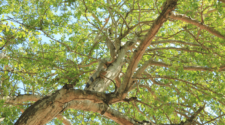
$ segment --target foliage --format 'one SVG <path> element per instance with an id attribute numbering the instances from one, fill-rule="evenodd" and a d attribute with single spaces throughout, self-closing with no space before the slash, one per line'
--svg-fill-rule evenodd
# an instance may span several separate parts
<path id="1" fill-rule="evenodd" d="M 125 44 L 137 36 L 139 41 L 144 39 L 155 20 L 161 13 L 164 0 L 57 0 L 2 0 L 0 7 L 1 20 L 0 29 L 0 45 L 1 49 L 0 72 L 0 79 L 1 85 L 0 92 L 1 96 L 17 96 L 23 94 L 32 94 L 39 95 L 43 97 L 52 93 L 61 88 L 64 84 L 79 80 L 75 87 L 77 89 L 84 89 L 89 77 L 96 71 L 99 59 L 107 58 L 108 60 L 112 59 L 107 40 L 111 40 L 117 50 L 116 40 L 120 40 L 121 46 Z M 207 30 L 202 29 L 200 25 L 197 26 L 182 20 L 176 20 L 172 18 L 168 18 L 155 36 L 150 46 L 148 46 L 137 67 L 139 69 L 149 62 L 148 67 L 134 78 L 138 85 L 128 93 L 127 98 L 133 97 L 137 97 L 137 100 L 132 102 L 120 102 L 110 105 L 110 107 L 119 111 L 128 117 L 143 121 L 143 120 L 152 121 L 158 124 L 175 123 L 180 123 L 188 118 L 202 106 L 205 105 L 205 109 L 196 118 L 198 123 L 205 124 L 225 124 L 225 119 L 224 115 L 225 111 L 225 86 L 224 82 L 225 78 L 224 73 L 225 39 L 219 37 Z M 185 15 L 191 19 L 197 20 L 200 24 L 210 27 L 225 37 L 225 5 L 223 1 L 209 0 L 180 0 L 173 13 Z M 98 113 L 69 109 L 62 114 L 74 124 L 117 124 L 117 123 L 104 117 Z M 34 102 L 24 102 L 20 104 L 10 104 L 3 101 L 0 104 L 0 116 L 5 118 L 2 124 L 13 124 L 19 117 L 26 108 L 30 106 Z M 126 61 L 122 67 L 121 73 L 125 75 L 131 59 L 140 42 L 138 42 L 133 49 L 126 51 Z M 106 93 L 113 92 L 115 88 L 113 82 L 105 91 Z M 55 124 L 63 124 L 58 118 L 50 121 Z M 123 81 L 124 77 L 121 75 L 120 79 Z"/>

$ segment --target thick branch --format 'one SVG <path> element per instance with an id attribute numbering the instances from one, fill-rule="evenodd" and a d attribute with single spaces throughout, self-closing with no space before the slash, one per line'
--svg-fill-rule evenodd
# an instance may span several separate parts
<path id="1" fill-rule="evenodd" d="M 225 3 L 225 0 L 218 0 L 221 1 L 223 3 Z"/>
<path id="2" fill-rule="evenodd" d="M 3 100 L 1 99 L 5 100 L 5 103 L 13 103 L 11 104 L 21 103 L 27 101 L 36 101 L 40 99 L 42 97 L 37 95 L 32 95 L 24 94 L 26 95 L 21 95 L 13 97 L 8 97 L 10 96 L 4 97 L 5 96 L 0 96 L 0 100 Z"/>
<path id="3" fill-rule="evenodd" d="M 107 64 L 102 64 L 105 65 L 106 65 L 105 70 L 104 72 L 107 74 L 103 75 L 108 78 L 110 78 L 108 79 L 104 78 L 101 78 L 98 74 L 98 78 L 93 81 L 88 89 L 88 90 L 102 92 L 106 90 L 109 85 L 110 85 L 111 81 L 112 80 L 113 80 L 117 77 L 121 70 L 121 65 L 122 67 L 125 57 L 125 55 L 128 49 L 134 45 L 137 41 L 137 37 L 134 37 L 134 39 L 128 42 L 122 47 L 118 50 L 117 55 L 118 55 L 116 60 L 109 64 L 108 67 Z M 92 74 L 91 78 L 93 76 Z M 109 79 L 111 79 L 111 80 L 110 80 Z"/>
<path id="4" fill-rule="evenodd" d="M 20 117 L 15 124 L 16 125 L 40 125 L 48 123 L 51 120 L 60 113 L 64 111 L 66 109 L 67 105 L 67 103 L 73 100 L 90 100 L 97 103 L 103 103 L 103 100 L 107 100 L 107 98 L 108 98 L 106 94 L 97 92 L 89 91 L 78 90 L 70 89 L 69 90 L 65 89 L 62 89 L 54 93 L 50 96 L 47 96 L 40 100 L 39 100 L 36 102 L 31 106 L 25 110 L 25 111 Z"/>
<path id="5" fill-rule="evenodd" d="M 15 104 L 20 103 L 22 103 L 28 101 L 36 101 L 40 99 L 41 97 L 37 95 L 35 95 L 29 94 L 31 95 L 26 94 L 25 95 L 21 95 L 14 97 L 8 97 L 10 96 L 5 97 L 1 96 L 3 97 L 0 97 L 0 101 L 1 99 L 5 99 L 5 103 Z M 62 122 L 66 125 L 72 125 L 72 123 L 65 117 L 59 114 L 60 115 L 55 116 L 60 120 L 62 120 Z M 3 118 L 2 118 L 3 121 L 5 119 Z M 0 121 L 1 122 L 1 118 Z"/>
<path id="6" fill-rule="evenodd" d="M 169 17 L 176 20 L 180 20 L 194 25 L 209 32 L 214 35 L 223 39 L 225 39 L 225 36 L 223 35 L 222 34 L 211 27 L 210 27 L 199 22 L 198 21 L 184 15 L 175 14 L 171 14 Z"/>
<path id="7" fill-rule="evenodd" d="M 146 49 L 151 43 L 153 39 L 163 24 L 167 19 L 167 17 L 172 10 L 174 10 L 177 3 L 177 0 L 167 0 L 166 3 L 166 5 L 163 10 L 159 17 L 156 19 L 149 31 L 146 37 L 140 44 L 138 48 L 134 53 L 129 65 L 126 72 L 123 83 L 123 85 L 125 86 L 121 87 L 121 92 L 128 88 L 132 81 L 132 76 L 137 67 L 137 65 L 141 59 L 143 55 L 144 54 Z"/>
<path id="8" fill-rule="evenodd" d="M 92 101 L 72 101 L 68 104 L 68 108 L 79 109 L 79 110 L 90 111 L 100 113 L 104 110 L 104 106 L 101 102 L 101 104 L 90 102 Z M 119 124 L 124 125 L 134 125 L 135 123 L 136 122 L 132 119 L 124 115 L 118 111 L 110 108 L 109 106 L 106 111 L 105 111 L 103 115 L 107 117 L 112 120 L 113 120 Z"/>

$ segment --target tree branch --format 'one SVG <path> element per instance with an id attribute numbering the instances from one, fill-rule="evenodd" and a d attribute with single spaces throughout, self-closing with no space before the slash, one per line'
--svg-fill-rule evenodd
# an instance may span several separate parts
<path id="1" fill-rule="evenodd" d="M 4 97 L 5 96 L 0 96 L 0 100 L 3 100 L 1 99 L 5 100 L 5 103 L 9 103 L 13 105 L 16 105 L 18 103 L 22 103 L 28 101 L 36 101 L 40 99 L 41 97 L 41 96 L 30 94 L 31 95 L 26 94 L 25 95 L 21 95 L 13 97 L 8 97 L 10 96 Z M 72 123 L 65 117 L 59 114 L 60 115 L 55 116 L 60 120 L 62 120 L 62 122 L 66 125 L 72 125 Z M 2 119 L 3 121 L 4 119 L 5 118 L 0 118 L 0 123 Z M 23 110 L 22 113 L 24 112 Z"/>
<path id="2" fill-rule="evenodd" d="M 176 20 L 180 20 L 194 25 L 209 32 L 210 33 L 220 38 L 225 39 L 225 36 L 223 35 L 222 34 L 211 27 L 210 27 L 199 22 L 198 21 L 184 15 L 178 14 L 170 14 L 170 15 L 169 17 Z"/>
<path id="3" fill-rule="evenodd" d="M 69 108 L 77 109 L 86 111 L 90 111 L 94 112 L 101 113 L 104 108 L 104 106 L 102 103 L 98 104 L 99 103 L 94 103 L 90 101 L 86 100 L 88 101 L 73 101 L 69 102 L 68 107 Z M 109 106 L 106 111 L 105 111 L 103 115 L 109 118 L 109 119 L 113 120 L 119 124 L 124 125 L 134 125 L 135 123 L 136 122 L 132 119 L 124 115 L 118 111 L 110 108 Z"/>
<path id="4" fill-rule="evenodd" d="M 205 108 L 205 103 L 204 106 L 200 107 L 192 116 L 188 118 L 184 124 L 185 125 L 191 125 L 194 121 L 194 120 L 201 111 Z"/>
<path id="5" fill-rule="evenodd" d="M 99 62 L 97 61 L 93 61 L 88 64 L 84 65 L 79 64 L 78 67 L 81 68 L 87 67 L 92 65 L 93 64 Z"/>
<path id="6" fill-rule="evenodd" d="M 212 68 L 197 66 L 183 66 L 184 71 L 185 70 L 196 71 L 214 71 L 218 69 L 216 68 Z M 149 62 L 149 65 L 152 65 L 166 67 L 171 67 L 172 65 L 164 63 L 165 62 L 161 62 L 153 61 L 153 60 Z M 221 66 L 219 69 L 219 71 L 223 71 L 225 67 L 225 66 Z"/>
<path id="7" fill-rule="evenodd" d="M 166 6 L 164 8 L 162 12 L 159 16 L 155 21 L 149 31 L 146 37 L 140 44 L 138 48 L 134 53 L 129 65 L 126 72 L 125 77 L 124 75 L 123 87 L 121 87 L 120 92 L 126 91 L 126 89 L 128 90 L 132 81 L 132 76 L 134 72 L 136 69 L 137 65 L 141 59 L 143 55 L 144 54 L 146 49 L 151 43 L 154 37 L 157 33 L 163 24 L 167 19 L 166 17 L 174 10 L 177 3 L 177 0 L 167 0 L 166 2 Z M 126 96 L 126 95 L 127 94 L 123 95 Z"/>
<path id="8" fill-rule="evenodd" d="M 193 52 L 199 53 L 206 54 L 206 53 L 200 51 L 187 49 L 188 48 L 184 48 L 170 47 L 163 47 L 161 48 L 154 48 L 146 50 L 146 52 L 148 52 L 160 50 L 166 50 L 173 49 L 178 51 L 182 51 Z"/>
<path id="9" fill-rule="evenodd" d="M 96 103 L 101 103 L 105 104 L 104 101 L 110 98 L 106 94 L 98 92 L 91 91 L 87 91 L 70 89 L 62 89 L 57 91 L 50 96 L 47 96 L 41 99 L 36 102 L 31 106 L 25 110 L 25 111 L 20 117 L 15 124 L 15 125 L 28 124 L 32 124 L 30 125 L 36 124 L 40 124 L 40 125 L 48 123 L 51 120 L 57 115 L 63 111 L 67 108 L 67 102 L 69 102 L 73 100 L 90 100 Z"/>
<path id="10" fill-rule="evenodd" d="M 200 46 L 200 45 L 193 43 L 186 42 L 179 40 L 164 40 L 160 41 L 155 41 L 150 44 L 153 45 L 157 44 L 170 43 L 179 43 L 185 45 L 196 46 Z"/>
<path id="11" fill-rule="evenodd" d="M 225 3 L 225 0 L 218 0 L 221 1 L 223 3 Z"/>
<path id="12" fill-rule="evenodd" d="M 217 119 L 223 117 L 221 116 L 225 116 L 225 114 L 224 114 L 222 115 L 221 115 L 212 119 L 211 120 L 204 123 L 202 124 L 206 124 L 216 120 Z"/>
<path id="13" fill-rule="evenodd" d="M 24 94 L 26 95 L 21 95 L 12 97 L 8 96 L 0 96 L 0 100 L 3 100 L 1 99 L 5 100 L 5 103 L 13 103 L 11 104 L 21 103 L 27 101 L 36 101 L 40 99 L 41 97 L 41 96 L 30 94 Z"/>
<path id="14" fill-rule="evenodd" d="M 62 120 L 63 124 L 66 125 L 72 125 L 72 123 L 64 116 L 60 114 L 59 113 L 56 117 L 60 120 Z"/>

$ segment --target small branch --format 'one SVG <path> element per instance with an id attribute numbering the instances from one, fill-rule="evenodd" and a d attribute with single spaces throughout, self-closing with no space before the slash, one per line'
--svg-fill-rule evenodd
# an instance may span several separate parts
<path id="1" fill-rule="evenodd" d="M 139 87 L 145 88 L 150 92 L 154 99 L 156 99 L 157 98 L 155 92 L 153 91 L 152 90 L 148 85 L 139 85 Z"/>
<path id="2" fill-rule="evenodd" d="M 117 92 L 117 88 L 118 88 L 117 84 L 111 79 L 106 77 L 107 76 L 101 75 L 102 76 L 109 80 L 113 82 L 115 87 L 115 92 Z"/>
<path id="3" fill-rule="evenodd" d="M 60 120 L 62 120 L 62 123 L 65 125 L 72 125 L 72 124 L 65 116 L 58 114 L 56 117 Z"/>
<path id="4" fill-rule="evenodd" d="M 1 50 L 5 47 L 5 43 L 0 49 Z"/>
<path id="5" fill-rule="evenodd" d="M 216 116 L 213 120 L 212 118 L 211 120 L 204 123 L 202 124 L 204 125 L 211 122 L 216 120 L 217 119 L 223 117 L 221 116 L 225 116 L 225 114 L 224 114 L 222 115 L 221 115 L 217 117 Z"/>
<path id="6" fill-rule="evenodd" d="M 208 49 L 209 48 L 207 48 L 197 40 L 199 39 L 195 37 L 194 34 L 193 34 L 185 27 L 182 28 L 187 32 L 193 37 L 196 42 L 202 46 L 202 48 L 206 49 L 210 52 Z"/>
<path id="7" fill-rule="evenodd" d="M 138 26 L 143 23 L 150 23 L 155 21 L 142 21 L 144 22 L 140 22 L 132 26 L 128 29 L 122 34 L 118 37 L 118 39 L 119 41 L 128 35 L 132 30 Z M 148 29 L 147 31 L 149 31 Z"/>
<path id="8" fill-rule="evenodd" d="M 197 46 L 201 46 L 198 44 L 186 42 L 179 40 L 163 40 L 161 41 L 155 41 L 150 44 L 153 45 L 157 44 L 170 43 L 179 43 L 184 45 Z"/>
<path id="9" fill-rule="evenodd" d="M 199 53 L 206 54 L 206 53 L 200 51 L 187 49 L 188 48 L 183 48 L 169 47 L 164 47 L 160 48 L 154 48 L 146 50 L 146 52 L 148 52 L 160 50 L 167 50 L 171 49 L 179 51 L 193 52 Z"/>
<path id="10" fill-rule="evenodd" d="M 151 63 L 152 59 L 148 59 L 150 60 L 144 62 L 144 63 L 136 72 L 133 77 L 141 77 L 141 75 L 145 70 Z"/>
<path id="11" fill-rule="evenodd" d="M 183 70 L 198 71 L 214 71 L 218 68 L 212 68 L 197 66 L 183 66 Z M 171 64 L 167 64 L 163 62 L 153 61 L 153 60 L 149 62 L 149 65 L 159 66 L 166 67 L 171 67 L 172 65 Z M 225 68 L 225 67 L 223 64 L 219 69 L 219 71 L 223 71 Z"/>
<path id="12" fill-rule="evenodd" d="M 97 59 L 90 56 L 82 54 L 72 50 L 68 45 L 62 42 L 60 42 L 60 41 L 53 38 L 47 33 L 45 31 L 41 30 L 45 35 L 54 41 L 55 41 L 65 46 L 69 51 L 77 54 L 83 56 L 85 56 L 92 59 Z"/>
<path id="13" fill-rule="evenodd" d="M 144 116 L 148 118 L 146 115 L 147 114 L 145 114 L 141 111 L 140 110 L 134 101 L 133 104 L 138 111 L 139 112 Z M 150 120 L 149 118 L 150 122 L 150 125 L 156 125 Z"/>
<path id="14" fill-rule="evenodd" d="M 91 61 L 93 62 L 88 63 L 90 64 L 84 65 L 79 64 L 78 67 L 81 68 L 91 66 L 93 64 L 99 62 L 97 61 Z"/>
<path id="15" fill-rule="evenodd" d="M 205 103 L 204 106 L 200 107 L 192 116 L 187 119 L 185 123 L 189 124 L 187 123 L 193 123 L 195 118 L 196 118 L 199 113 L 205 108 Z"/>

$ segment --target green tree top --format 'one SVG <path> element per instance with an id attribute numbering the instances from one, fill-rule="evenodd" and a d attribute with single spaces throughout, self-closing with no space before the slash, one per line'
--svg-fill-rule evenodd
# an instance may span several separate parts
<path id="1" fill-rule="evenodd" d="M 225 59 L 225 0 L 220 0 L 5 0 L 0 2 L 0 111 L 0 122 L 7 125 L 14 124 L 18 125 L 45 124 L 49 123 L 70 125 L 75 124 L 122 124 L 126 125 L 139 124 L 159 125 L 166 124 L 175 125 L 225 124 L 225 86 L 224 81 Z"/>

